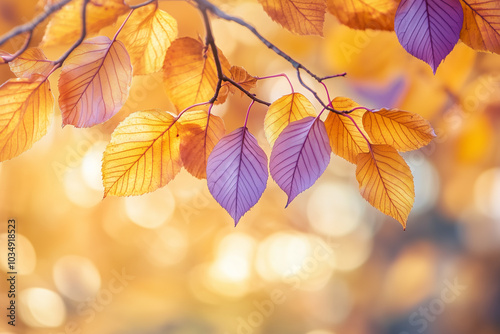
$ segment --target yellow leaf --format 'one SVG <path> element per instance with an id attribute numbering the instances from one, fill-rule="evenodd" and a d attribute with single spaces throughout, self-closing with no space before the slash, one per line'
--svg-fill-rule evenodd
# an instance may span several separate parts
<path id="1" fill-rule="evenodd" d="M 103 157 L 102 174 L 105 191 L 104 195 L 124 196 L 139 195 L 150 192 L 164 186 L 175 177 L 182 167 L 182 163 L 179 150 L 180 138 L 175 116 L 169 113 L 154 110 L 150 111 L 139 111 L 132 114 L 119 124 L 112 134 L 110 142 L 106 148 Z"/>
<path id="2" fill-rule="evenodd" d="M 45 76 L 47 76 L 54 66 L 52 61 L 48 60 L 41 49 L 34 47 L 36 48 L 29 48 L 18 57 L 9 64 L 11 70 L 16 76 L 25 78 L 29 78 L 33 74 L 39 74 Z"/>
<path id="3" fill-rule="evenodd" d="M 125 102 L 128 96 L 132 78 L 132 68 L 128 54 L 123 44 L 119 41 L 112 42 L 108 37 L 100 36 L 85 41 L 73 51 L 64 63 L 59 80 L 59 103 L 63 118 L 63 125 L 71 124 L 77 127 L 89 127 L 104 122 L 117 113 Z"/>
<path id="4" fill-rule="evenodd" d="M 356 127 L 356 125 L 363 131 L 363 135 L 367 136 L 363 128 L 362 118 L 365 110 L 358 109 L 350 113 L 349 114 L 356 124 L 354 124 L 350 118 L 331 112 L 329 113 L 325 122 L 325 126 L 329 137 L 330 145 L 334 153 L 352 163 L 356 164 L 356 156 L 360 153 L 369 151 L 368 144 L 362 135 Z M 359 104 L 348 98 L 342 97 L 337 97 L 331 102 L 333 109 L 340 111 L 348 111 L 360 106 Z"/>
<path id="5" fill-rule="evenodd" d="M 500 53 L 500 2 L 498 1 L 470 0 L 462 0 L 462 7 L 464 11 L 464 21 L 460 37 L 463 42 L 475 50 L 495 52 L 496 53 Z"/>
<path id="6" fill-rule="evenodd" d="M 208 158 L 214 147 L 220 139 L 224 136 L 225 132 L 224 122 L 220 117 L 213 115 L 208 116 L 207 111 L 190 111 L 183 115 L 180 120 L 182 127 L 181 142 L 180 151 L 183 164 L 187 171 L 197 178 L 206 178 L 206 169 Z"/>
<path id="7" fill-rule="evenodd" d="M 394 30 L 394 18 L 400 1 L 394 0 L 348 0 L 344 1 L 334 0 L 327 0 L 327 6 L 329 11 L 343 24 L 355 29 L 359 29 L 363 30 L 368 29 L 387 30 L 391 31 Z"/>
<path id="8" fill-rule="evenodd" d="M 397 220 L 406 228 L 406 222 L 414 202 L 414 185 L 412 173 L 409 167 L 404 160 L 393 147 L 386 145 L 371 145 L 371 151 L 368 153 L 362 153 L 357 156 L 356 178 L 359 184 L 360 192 L 363 197 L 373 206 L 385 214 L 390 216 Z"/>
<path id="9" fill-rule="evenodd" d="M 52 117 L 54 108 L 54 98 L 51 92 L 49 83 L 46 78 L 38 75 L 35 75 L 30 78 L 21 78 L 11 79 L 4 83 L 0 88 L 0 161 L 8 160 L 18 155 L 31 148 L 33 144 L 45 135 Z"/>
<path id="10" fill-rule="evenodd" d="M 301 0 L 259 0 L 267 14 L 276 22 L 280 24 L 285 28 L 295 33 L 302 35 L 318 35 L 323 36 L 323 26 L 326 9 L 325 0 L 311 0 L 307 1 Z"/>
<path id="11" fill-rule="evenodd" d="M 164 66 L 165 75 L 164 78 L 164 85 L 168 96 L 179 111 L 184 109 L 196 103 L 206 102 L 213 97 L 218 80 L 217 71 L 213 55 L 211 48 L 205 49 L 202 43 L 192 38 L 185 37 L 175 40 L 167 51 Z M 230 64 L 219 49 L 218 54 L 222 66 L 223 72 L 226 76 L 230 77 Z M 225 99 L 224 95 L 218 95 L 221 100 Z"/>
<path id="12" fill-rule="evenodd" d="M 302 119 L 308 116 L 316 116 L 315 110 L 312 104 L 306 97 L 299 93 L 291 93 L 293 94 L 286 95 L 280 98 L 271 104 L 266 114 L 264 121 L 264 129 L 266 137 L 271 146 L 273 146 L 280 133 L 282 132 L 289 123 Z"/>
<path id="13" fill-rule="evenodd" d="M 53 15 L 47 27 L 40 46 L 51 46 L 61 44 L 72 44 L 81 36 L 82 20 L 81 16 L 83 0 L 76 0 L 69 3 Z M 129 11 L 129 7 L 124 4 L 123 0 L 93 0 L 88 2 L 86 14 L 86 30 L 87 36 L 93 35 L 97 33 L 102 29 L 114 23 L 119 16 Z"/>
<path id="14" fill-rule="evenodd" d="M 436 136 L 429 122 L 419 115 L 414 113 L 403 111 L 396 109 L 381 109 L 377 111 L 365 113 L 363 117 L 363 125 L 374 144 L 384 144 L 392 146 L 397 150 L 402 152 L 414 150 L 422 147 L 426 145 Z"/>
<path id="15" fill-rule="evenodd" d="M 257 79 L 251 75 L 243 68 L 239 66 L 232 66 L 230 69 L 231 79 L 232 79 L 246 90 L 249 91 L 256 87 Z M 229 83 L 224 83 L 229 85 L 229 90 L 234 94 L 238 89 Z M 243 92 L 240 93 L 243 94 Z"/>
<path id="16" fill-rule="evenodd" d="M 131 58 L 134 69 L 134 74 L 140 75 L 153 73 L 161 70 L 163 65 L 167 49 L 176 38 L 178 33 L 177 26 L 177 21 L 167 13 L 157 8 L 157 2 L 147 6 L 136 9 L 130 17 L 119 36 L 119 39 L 122 40 L 128 51 Z"/>

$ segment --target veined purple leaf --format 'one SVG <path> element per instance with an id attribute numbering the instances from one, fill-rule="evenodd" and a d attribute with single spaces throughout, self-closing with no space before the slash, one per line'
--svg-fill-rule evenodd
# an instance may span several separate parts
<path id="1" fill-rule="evenodd" d="M 395 31 L 398 37 L 400 44 L 412 55 L 428 63 L 435 73 L 442 60 L 449 54 L 459 39 L 463 21 L 463 10 L 459 0 L 402 0 L 399 5 L 395 19 Z"/>
<path id="2" fill-rule="evenodd" d="M 212 195 L 223 208 L 231 215 L 234 220 L 236 225 L 242 216 L 252 207 L 257 203 L 266 187 L 268 176 L 267 161 L 267 157 L 264 151 L 258 145 L 256 138 L 250 133 L 246 127 L 242 127 L 237 129 L 225 136 L 217 143 L 209 157 L 207 163 L 207 181 L 208 187 Z"/>
<path id="3" fill-rule="evenodd" d="M 270 172 L 273 179 L 288 196 L 287 206 L 298 194 L 312 186 L 321 175 L 329 164 L 331 149 L 328 136 L 323 121 L 309 116 L 289 124 L 278 137 L 272 149 L 270 160 Z"/>

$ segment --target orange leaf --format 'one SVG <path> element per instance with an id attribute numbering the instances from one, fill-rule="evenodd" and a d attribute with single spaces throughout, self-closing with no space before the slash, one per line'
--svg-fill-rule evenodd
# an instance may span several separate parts
<path id="1" fill-rule="evenodd" d="M 396 11 L 400 2 L 396 0 L 348 0 L 344 1 L 332 0 L 327 0 L 328 10 L 343 24 L 355 29 L 359 29 L 363 30 L 367 29 L 390 30 L 390 31 L 394 30 L 394 22 Z"/>
<path id="2" fill-rule="evenodd" d="M 318 35 L 323 36 L 323 26 L 326 9 L 325 0 L 259 0 L 267 14 L 276 22 L 292 32 L 302 35 Z"/>
<path id="3" fill-rule="evenodd" d="M 100 36 L 85 41 L 73 51 L 64 63 L 59 80 L 59 103 L 63 118 L 63 125 L 71 124 L 77 127 L 89 127 L 104 122 L 118 112 L 127 99 L 132 79 L 132 68 L 128 54 L 123 44 L 119 41 L 112 42 L 108 37 Z"/>
<path id="4" fill-rule="evenodd" d="M 367 136 L 363 128 L 363 124 L 362 120 L 365 110 L 358 109 L 350 113 L 349 114 L 356 124 L 349 118 L 332 112 L 328 114 L 325 124 L 331 146 L 334 153 L 352 163 L 356 163 L 356 156 L 360 153 L 369 151 L 368 143 L 356 127 L 356 125 L 363 131 L 363 135 Z M 337 97 L 332 100 L 331 104 L 334 109 L 340 111 L 347 111 L 359 107 L 359 104 L 348 98 L 342 97 Z"/>
<path id="5" fill-rule="evenodd" d="M 184 37 L 174 41 L 168 50 L 164 65 L 165 76 L 164 77 L 164 83 L 168 97 L 169 97 L 179 111 L 196 103 L 206 102 L 213 97 L 218 80 L 217 71 L 213 55 L 211 49 L 206 50 L 201 42 L 189 37 Z M 230 64 L 219 49 L 218 54 L 220 59 L 223 71 L 226 76 L 230 77 Z M 219 95 L 219 98 L 223 100 L 227 96 Z"/>
<path id="6" fill-rule="evenodd" d="M 214 147 L 220 139 L 225 133 L 224 121 L 219 117 L 214 115 L 210 115 L 205 111 L 190 111 L 181 117 L 182 133 L 180 150 L 183 163 L 186 170 L 194 176 L 201 179 L 206 177 L 206 169 L 208 158 Z"/>
<path id="7" fill-rule="evenodd" d="M 11 70 L 16 76 L 25 78 L 29 78 L 33 74 L 39 74 L 45 76 L 47 76 L 54 66 L 52 61 L 48 60 L 41 49 L 34 47 L 36 48 L 29 48 L 9 64 Z"/>
<path id="8" fill-rule="evenodd" d="M 464 22 L 462 28 L 460 37 L 463 42 L 475 50 L 495 52 L 500 54 L 500 1 L 469 0 L 462 0 L 462 6 L 464 13 Z"/>
<path id="9" fill-rule="evenodd" d="M 234 81 L 248 91 L 256 87 L 257 79 L 248 73 L 243 67 L 237 66 L 232 66 L 230 69 L 231 77 Z M 234 94 L 238 89 L 229 83 L 224 83 L 229 85 L 229 90 Z M 243 95 L 243 92 L 240 93 Z"/>
<path id="10" fill-rule="evenodd" d="M 127 22 L 118 38 L 122 40 L 128 51 L 131 58 L 134 69 L 134 74 L 139 75 L 148 74 L 160 71 L 162 68 L 166 53 L 171 43 L 177 36 L 177 21 L 167 13 L 157 8 L 157 2 L 135 10 Z"/>
<path id="11" fill-rule="evenodd" d="M 417 149 L 426 145 L 436 136 L 429 122 L 419 115 L 405 111 L 401 111 L 397 109 L 382 109 L 372 112 L 366 112 L 363 117 L 363 125 L 374 144 L 384 144 L 392 146 L 397 150 L 403 152 Z"/>
<path id="12" fill-rule="evenodd" d="M 70 44 L 75 42 L 81 35 L 82 21 L 81 16 L 83 0 L 76 0 L 70 2 L 60 10 L 54 14 L 47 27 L 40 46 L 52 46 L 60 44 Z M 96 34 L 102 29 L 116 22 L 117 18 L 128 11 L 129 7 L 124 4 L 123 0 L 93 0 L 88 2 L 86 13 L 86 29 L 87 37 Z"/>
<path id="13" fill-rule="evenodd" d="M 359 184 L 360 192 L 363 197 L 373 206 L 385 214 L 390 216 L 397 220 L 406 228 L 406 222 L 414 202 L 414 185 L 412 173 L 409 167 L 404 160 L 393 147 L 386 145 L 371 145 L 371 151 L 368 153 L 362 153 L 357 156 L 356 178 Z"/>
<path id="14" fill-rule="evenodd" d="M 316 116 L 315 110 L 312 104 L 306 97 L 299 93 L 291 93 L 293 94 L 286 95 L 280 98 L 271 104 L 266 114 L 264 121 L 264 129 L 266 137 L 271 146 L 273 146 L 280 133 L 282 132 L 289 123 L 302 119 L 308 116 Z"/>
<path id="15" fill-rule="evenodd" d="M 50 85 L 46 78 L 35 74 L 32 78 L 21 78 L 11 79 L 4 83 L 0 88 L 0 161 L 4 161 L 12 158 L 31 148 L 33 144 L 45 135 L 52 117 L 54 108 L 54 98 L 50 90 Z"/>
<path id="16" fill-rule="evenodd" d="M 164 186 L 175 177 L 182 167 L 182 163 L 179 150 L 180 138 L 175 116 L 169 113 L 152 110 L 150 111 L 139 111 L 132 114 L 119 124 L 112 134 L 110 142 L 106 148 L 103 157 L 102 173 L 105 192 L 104 197 L 109 195 L 122 196 L 141 195 L 155 190 Z"/>

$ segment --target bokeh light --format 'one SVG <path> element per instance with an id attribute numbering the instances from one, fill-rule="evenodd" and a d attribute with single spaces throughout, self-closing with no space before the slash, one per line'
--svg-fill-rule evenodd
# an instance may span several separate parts
<path id="1" fill-rule="evenodd" d="M 91 260 L 84 257 L 73 255 L 68 255 L 61 258 L 54 264 L 53 271 L 53 279 L 58 290 L 65 296 L 76 301 L 85 301 L 94 296 L 98 291 L 101 285 L 101 278 L 98 270 Z"/>
<path id="2" fill-rule="evenodd" d="M 66 308 L 62 299 L 58 294 L 50 290 L 42 288 L 29 288 L 19 292 L 19 316 L 24 323 L 31 327 L 54 328 L 62 325 L 66 317 Z"/>
<path id="3" fill-rule="evenodd" d="M 176 203 L 171 191 L 167 186 L 152 193 L 150 193 L 140 196 L 125 198 L 125 210 L 127 215 L 132 222 L 142 227 L 149 228 L 156 228 L 167 222 L 172 215 L 174 211 Z"/>

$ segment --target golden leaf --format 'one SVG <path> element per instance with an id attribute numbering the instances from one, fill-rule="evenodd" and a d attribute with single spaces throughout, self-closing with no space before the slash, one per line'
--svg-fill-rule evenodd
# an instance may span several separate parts
<path id="1" fill-rule="evenodd" d="M 164 78 L 164 85 L 168 96 L 179 111 L 196 103 L 206 102 L 213 97 L 218 80 L 217 71 L 213 54 L 210 48 L 206 49 L 202 43 L 192 38 L 186 37 L 175 40 L 167 51 L 164 66 L 165 75 Z M 219 49 L 218 54 L 221 64 L 223 72 L 226 76 L 230 77 L 230 64 Z M 218 95 L 221 100 L 225 99 L 225 95 Z"/>
<path id="2" fill-rule="evenodd" d="M 62 113 L 64 125 L 71 124 L 77 127 L 89 127 L 106 121 L 118 112 L 127 99 L 132 79 L 132 68 L 128 54 L 123 44 L 119 41 L 112 42 L 108 37 L 100 36 L 85 41 L 71 53 L 64 63 L 59 80 L 59 103 Z"/>
<path id="3" fill-rule="evenodd" d="M 180 120 L 182 128 L 180 151 L 183 164 L 187 171 L 197 178 L 206 178 L 206 169 L 208 158 L 214 147 L 220 139 L 224 136 L 225 132 L 224 121 L 219 117 L 214 115 L 210 115 L 205 111 L 190 111 L 182 116 Z"/>
<path id="4" fill-rule="evenodd" d="M 36 48 L 29 48 L 9 64 L 11 70 L 16 76 L 25 78 L 29 78 L 33 74 L 39 74 L 43 76 L 47 76 L 52 69 L 54 65 L 52 61 L 48 60 L 41 49 L 34 47 Z"/>
<path id="5" fill-rule="evenodd" d="M 54 98 L 51 92 L 49 83 L 46 78 L 38 75 L 34 75 L 30 78 L 21 78 L 11 79 L 4 83 L 0 88 L 0 161 L 8 160 L 16 156 L 31 148 L 33 144 L 45 135 L 52 117 L 54 108 Z"/>
<path id="6" fill-rule="evenodd" d="M 163 65 L 167 49 L 176 38 L 178 33 L 177 26 L 177 21 L 167 13 L 157 8 L 157 2 L 147 6 L 136 9 L 130 17 L 119 36 L 119 39 L 122 40 L 127 49 L 131 59 L 135 75 L 139 75 L 148 74 L 160 71 Z"/>
<path id="7" fill-rule="evenodd" d="M 119 124 L 112 134 L 110 142 L 106 148 L 103 157 L 102 174 L 105 191 L 104 195 L 124 196 L 139 195 L 153 191 L 164 186 L 175 177 L 182 167 L 182 163 L 179 150 L 180 142 L 180 136 L 175 116 L 169 113 L 152 110 L 150 111 L 139 111 L 132 114 Z"/>
<path id="8" fill-rule="evenodd" d="M 463 42 L 475 50 L 495 52 L 500 54 L 500 1 L 469 0 L 462 0 L 462 6 L 464 13 L 464 21 L 461 32 L 460 37 Z"/>
<path id="9" fill-rule="evenodd" d="M 386 145 L 371 145 L 371 149 L 369 153 L 360 153 L 357 157 L 356 179 L 358 180 L 361 195 L 375 208 L 399 221 L 405 229 L 406 227 L 406 222 L 414 202 L 414 185 L 412 173 L 409 167 L 404 160 L 393 147 Z"/>
<path id="10" fill-rule="evenodd" d="M 273 146 L 280 133 L 284 130 L 289 123 L 299 120 L 308 116 L 316 116 L 315 110 L 312 104 L 306 97 L 299 93 L 291 93 L 280 98 L 271 104 L 266 114 L 264 121 L 264 129 L 266 137 L 271 146 Z"/>
<path id="11" fill-rule="evenodd" d="M 325 0 L 259 0 L 267 14 L 276 22 L 292 32 L 302 35 L 318 35 L 323 36 L 323 26 L 326 9 Z"/>
<path id="12" fill-rule="evenodd" d="M 40 46 L 52 46 L 60 44 L 69 44 L 73 43 L 80 37 L 82 28 L 82 18 L 81 16 L 83 0 L 76 0 L 69 3 L 53 15 L 47 27 Z M 130 8 L 124 4 L 123 0 L 94 0 L 88 2 L 86 12 L 86 30 L 87 36 L 93 35 L 97 33 L 102 29 L 116 22 L 117 18 L 121 15 L 127 12 Z"/>
<path id="13" fill-rule="evenodd" d="M 363 30 L 368 29 L 387 30 L 394 31 L 394 22 L 395 16 L 399 3 L 397 0 L 348 0 L 344 1 L 334 0 L 327 0 L 327 6 L 329 11 L 343 24 L 355 29 L 359 29 Z"/>
<path id="14" fill-rule="evenodd" d="M 426 145 L 436 136 L 433 129 L 428 121 L 418 114 L 408 112 L 395 109 L 381 109 L 377 111 L 364 113 L 363 122 L 364 127 L 374 144 L 384 144 L 392 146 L 397 150 L 403 152 L 417 149 Z"/>
<path id="15" fill-rule="evenodd" d="M 352 163 L 356 164 L 356 156 L 360 153 L 369 151 L 368 144 L 365 139 L 356 126 L 367 136 L 363 128 L 363 123 L 362 121 L 365 110 L 358 109 L 348 114 L 356 124 L 348 117 L 331 112 L 328 115 L 325 124 L 329 139 L 331 148 L 334 153 Z M 340 111 L 348 111 L 360 106 L 358 104 L 349 98 L 341 97 L 337 97 L 332 100 L 331 104 L 334 109 Z"/>

